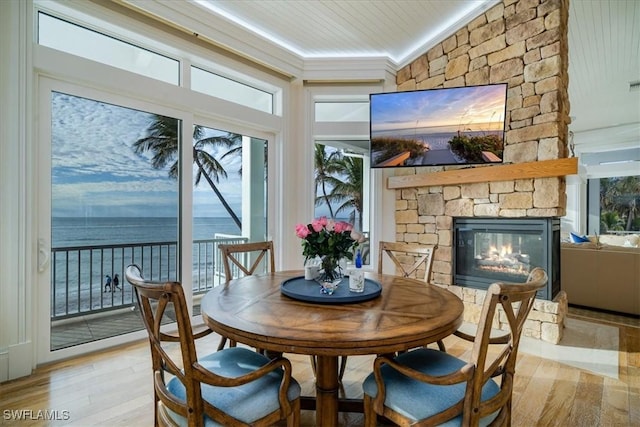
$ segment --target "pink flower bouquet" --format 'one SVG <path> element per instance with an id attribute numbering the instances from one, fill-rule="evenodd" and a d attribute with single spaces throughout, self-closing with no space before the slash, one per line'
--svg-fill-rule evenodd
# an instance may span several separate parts
<path id="1" fill-rule="evenodd" d="M 315 219 L 309 224 L 297 224 L 295 228 L 297 236 L 302 239 L 303 253 L 305 257 L 305 261 L 311 258 L 320 257 L 323 261 L 323 269 L 326 276 L 332 280 L 340 273 L 333 273 L 338 265 L 338 261 L 342 258 L 353 259 L 355 249 L 364 239 L 363 235 L 353 230 L 353 226 L 349 223 L 342 221 L 334 221 L 323 216 Z"/>

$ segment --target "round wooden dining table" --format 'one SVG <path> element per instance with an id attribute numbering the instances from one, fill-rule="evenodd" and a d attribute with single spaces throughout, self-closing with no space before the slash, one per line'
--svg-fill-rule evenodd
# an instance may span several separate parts
<path id="1" fill-rule="evenodd" d="M 316 357 L 316 396 L 306 408 L 315 408 L 317 426 L 337 426 L 339 410 L 352 411 L 356 406 L 338 398 L 339 383 L 338 360 L 340 356 L 387 354 L 433 343 L 450 335 L 461 325 L 463 318 L 463 304 L 459 298 L 447 290 L 413 279 L 367 272 L 364 277 L 381 285 L 380 295 L 368 301 L 339 304 L 302 301 L 285 295 L 281 291 L 281 284 L 292 277 L 301 276 L 302 271 L 286 271 L 260 275 L 247 276 L 216 287 L 206 293 L 201 302 L 201 314 L 206 325 L 219 334 L 249 346 L 274 352 L 311 355 Z M 319 285 L 311 281 L 308 286 L 317 286 L 320 293 Z"/>

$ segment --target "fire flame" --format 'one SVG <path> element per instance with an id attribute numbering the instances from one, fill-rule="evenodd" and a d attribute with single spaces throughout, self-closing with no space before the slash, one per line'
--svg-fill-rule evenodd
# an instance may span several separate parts
<path id="1" fill-rule="evenodd" d="M 492 254 L 499 254 L 500 257 L 504 257 L 504 256 L 512 254 L 512 248 L 511 244 L 507 244 L 509 245 L 503 245 L 498 251 L 498 248 L 494 246 L 490 246 L 490 248 L 489 252 Z"/>

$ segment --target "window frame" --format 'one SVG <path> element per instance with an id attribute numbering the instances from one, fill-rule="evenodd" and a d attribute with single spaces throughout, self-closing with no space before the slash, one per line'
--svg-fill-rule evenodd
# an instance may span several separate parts
<path id="1" fill-rule="evenodd" d="M 306 104 L 308 111 L 307 116 L 310 122 L 308 137 L 310 143 L 305 145 L 305 157 L 310 173 L 310 193 L 313 193 L 314 177 L 315 168 L 313 162 L 314 144 L 319 143 L 324 144 L 330 141 L 369 141 L 369 121 L 316 121 L 315 106 L 316 102 L 325 103 L 329 102 L 342 103 L 346 102 L 369 103 L 369 93 L 379 92 L 383 89 L 382 82 L 377 84 L 332 85 L 328 84 L 319 85 L 309 84 L 306 88 Z M 369 231 L 370 260 L 377 259 L 377 248 L 374 242 L 380 240 L 383 228 L 382 219 L 387 211 L 382 207 L 383 191 L 383 173 L 370 168 L 368 160 L 368 150 L 367 148 L 363 166 L 363 173 L 368 176 L 362 177 L 365 184 L 363 191 L 363 227 Z M 314 214 L 314 196 L 310 201 L 310 213 Z"/>

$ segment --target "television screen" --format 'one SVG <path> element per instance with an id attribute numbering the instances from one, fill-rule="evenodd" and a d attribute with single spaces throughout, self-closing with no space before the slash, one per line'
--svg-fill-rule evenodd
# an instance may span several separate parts
<path id="1" fill-rule="evenodd" d="M 451 165 L 501 163 L 503 156 L 507 87 L 507 83 L 475 86 L 370 94 L 370 144 L 371 168 L 393 167 Z"/>

